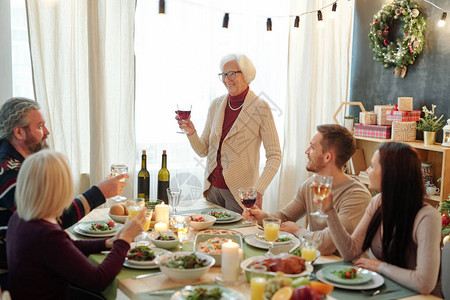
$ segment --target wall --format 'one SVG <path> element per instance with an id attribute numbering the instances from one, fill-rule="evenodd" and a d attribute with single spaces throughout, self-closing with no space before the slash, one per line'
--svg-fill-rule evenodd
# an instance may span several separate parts
<path id="1" fill-rule="evenodd" d="M 0 3 L 0 106 L 8 99 L 12 97 L 13 92 L 12 81 L 12 71 L 11 48 L 11 33 L 10 10 L 10 1 L 5 1 L 1 0 Z"/>
<path id="2" fill-rule="evenodd" d="M 420 10 L 428 20 L 428 28 L 425 34 L 424 50 L 416 59 L 415 63 L 409 66 L 405 79 L 397 78 L 392 74 L 393 69 L 386 69 L 378 62 L 373 60 L 373 53 L 369 45 L 369 25 L 374 16 L 387 1 L 383 0 L 357 0 L 355 4 L 354 38 L 353 42 L 351 86 L 350 99 L 354 101 L 361 101 L 367 110 L 373 110 L 373 106 L 377 104 L 396 104 L 398 96 L 409 96 L 414 97 L 414 110 L 420 110 L 424 104 L 431 108 L 431 104 L 437 105 L 436 113 L 439 117 L 443 113 L 445 119 L 450 118 L 450 70 L 450 15 L 447 19 L 447 24 L 443 27 L 438 27 L 437 23 L 440 19 L 442 12 L 426 2 L 419 0 Z M 450 9 L 450 4 L 448 0 L 430 0 L 444 9 Z M 438 140 L 441 140 L 442 132 L 438 134 Z M 353 109 L 352 114 L 356 115 L 357 111 Z M 417 138 L 421 138 L 420 132 Z"/>

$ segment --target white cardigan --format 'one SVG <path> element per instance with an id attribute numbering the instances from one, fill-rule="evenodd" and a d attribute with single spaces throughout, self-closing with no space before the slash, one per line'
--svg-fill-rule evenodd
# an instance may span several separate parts
<path id="1" fill-rule="evenodd" d="M 262 195 L 278 170 L 281 163 L 281 152 L 279 140 L 270 106 L 264 101 L 256 96 L 250 89 L 245 98 L 243 107 L 229 132 L 222 143 L 221 156 L 221 162 L 223 169 L 223 176 L 228 187 L 237 202 L 242 206 L 239 200 L 238 189 L 241 188 L 255 186 L 258 192 Z M 196 132 L 188 137 L 193 150 L 201 157 L 207 156 L 207 167 L 205 172 L 204 197 L 211 184 L 208 179 L 210 175 L 217 165 L 217 152 L 221 137 L 225 111 L 228 101 L 228 94 L 214 99 L 210 106 L 205 127 L 200 138 Z M 260 177 L 259 175 L 259 163 L 261 140 L 266 152 L 266 164 Z"/>

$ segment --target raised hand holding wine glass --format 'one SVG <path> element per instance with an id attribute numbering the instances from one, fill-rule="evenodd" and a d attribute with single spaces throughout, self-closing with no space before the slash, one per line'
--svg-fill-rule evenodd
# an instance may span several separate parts
<path id="1" fill-rule="evenodd" d="M 182 104 L 177 104 L 177 108 L 176 112 L 178 117 L 178 120 L 184 123 L 189 119 L 191 113 L 192 105 L 190 104 L 180 103 Z M 178 130 L 177 133 L 186 134 L 190 133 L 182 128 L 179 132 Z M 181 125 L 179 121 L 180 127 Z"/>
<path id="2" fill-rule="evenodd" d="M 322 201 L 330 195 L 332 186 L 333 178 L 332 176 L 322 176 L 317 174 L 313 174 L 311 183 L 310 184 L 310 189 L 313 193 L 315 198 L 318 202 L 319 207 L 315 212 L 309 213 L 314 216 L 318 216 L 322 218 L 326 218 L 328 217 L 322 210 Z"/>

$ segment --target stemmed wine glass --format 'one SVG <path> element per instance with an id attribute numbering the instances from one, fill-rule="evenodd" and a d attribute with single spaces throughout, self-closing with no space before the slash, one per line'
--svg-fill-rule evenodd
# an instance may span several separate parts
<path id="1" fill-rule="evenodd" d="M 112 164 L 111 167 L 111 176 L 114 177 L 119 175 L 128 173 L 128 166 L 125 164 Z M 123 201 L 127 199 L 127 198 L 123 196 L 117 195 L 117 196 L 110 198 L 113 199 L 116 201 Z M 124 178 L 119 181 L 124 182 L 125 180 L 125 178 Z"/>
<path id="2" fill-rule="evenodd" d="M 148 235 L 148 231 L 150 228 L 151 221 L 153 214 L 153 210 L 149 209 L 146 213 L 144 227 L 143 225 L 143 230 L 140 237 L 138 239 L 138 244 L 144 246 L 148 246 L 149 244 L 149 242 L 147 240 Z"/>
<path id="3" fill-rule="evenodd" d="M 177 104 L 177 110 L 176 112 L 180 120 L 184 121 L 188 119 L 191 113 L 192 105 L 190 104 Z M 179 130 L 181 131 L 177 131 L 177 133 L 185 134 L 189 133 L 186 130 L 182 129 Z"/>
<path id="4" fill-rule="evenodd" d="M 179 240 L 179 250 L 182 251 L 183 249 L 182 241 L 186 238 L 189 232 L 190 226 L 189 228 L 190 222 L 190 218 L 186 216 L 182 216 L 178 215 L 180 216 L 174 216 L 170 219 L 169 223 L 173 232 L 176 234 Z"/>
<path id="5" fill-rule="evenodd" d="M 238 189 L 239 195 L 240 198 L 242 203 L 246 208 L 250 216 L 250 208 L 255 205 L 256 201 L 257 193 L 256 187 L 250 187 L 248 188 L 244 188 Z M 252 219 L 248 220 L 246 220 L 242 222 L 243 224 L 250 225 L 256 225 L 256 220 Z"/>
<path id="6" fill-rule="evenodd" d="M 317 174 L 313 174 L 311 183 L 310 184 L 310 188 L 313 192 L 316 199 L 317 198 L 319 202 L 319 208 L 314 212 L 310 213 L 310 215 L 317 216 L 324 218 L 325 218 L 329 217 L 322 211 L 322 200 L 329 196 L 332 187 L 333 177 L 331 176 L 322 176 Z"/>
<path id="7" fill-rule="evenodd" d="M 270 255 L 270 252 L 273 247 L 273 243 L 277 240 L 280 227 L 281 223 L 281 220 L 276 218 L 264 218 L 263 221 L 264 232 L 266 241 L 270 244 L 268 251 L 265 255 Z"/>
<path id="8" fill-rule="evenodd" d="M 169 203 L 168 204 L 172 206 L 174 216 L 178 212 L 176 211 L 177 207 L 179 204 L 182 190 L 177 188 L 167 188 L 167 192 L 168 198 Z"/>

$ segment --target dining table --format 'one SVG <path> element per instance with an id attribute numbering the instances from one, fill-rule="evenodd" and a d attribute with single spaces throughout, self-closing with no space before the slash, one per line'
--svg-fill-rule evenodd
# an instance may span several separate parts
<path id="1" fill-rule="evenodd" d="M 157 269 L 153 270 L 138 270 L 130 269 L 124 266 L 115 279 L 102 293 L 106 299 L 116 299 L 118 289 L 130 299 L 151 300 L 160 300 L 170 299 L 171 294 L 183 288 L 185 285 L 170 280 Z M 421 295 L 396 283 L 383 275 L 385 285 L 386 294 L 381 290 L 380 294 L 373 296 L 367 296 L 359 291 L 336 288 L 326 298 L 327 300 L 340 299 L 371 299 L 375 300 L 388 299 L 404 299 L 408 300 L 429 299 L 442 299 L 432 295 Z M 110 219 L 108 213 L 110 208 L 97 208 L 92 211 L 76 224 L 66 230 L 71 238 L 75 240 L 89 238 L 75 232 L 73 229 L 77 224 L 85 222 L 91 222 Z M 254 234 L 261 230 L 260 226 L 244 224 L 241 220 L 237 222 L 226 224 L 214 224 L 212 228 L 232 230 L 243 236 Z M 194 205 L 190 205 L 185 207 L 179 206 L 177 210 L 177 214 L 188 214 L 199 213 L 205 209 L 216 208 L 221 208 L 216 205 L 203 199 L 199 199 Z M 328 266 L 332 264 L 344 264 L 341 257 L 334 255 L 322 255 L 314 261 L 314 273 L 324 266 Z M 251 299 L 250 290 L 250 285 L 242 274 L 241 279 L 237 284 L 225 286 L 242 294 L 247 299 Z M 221 271 L 220 267 L 213 266 L 199 281 L 193 284 L 216 284 L 216 278 L 220 275 Z M 267 250 L 256 248 L 243 241 L 244 259 L 255 256 L 260 256 L 265 254 Z M 193 251 L 193 242 L 198 231 L 192 229 L 187 239 L 183 244 L 183 251 Z M 100 264 L 108 253 L 91 254 L 88 259 L 95 264 Z M 141 278 L 133 278 L 140 275 L 149 275 Z"/>

